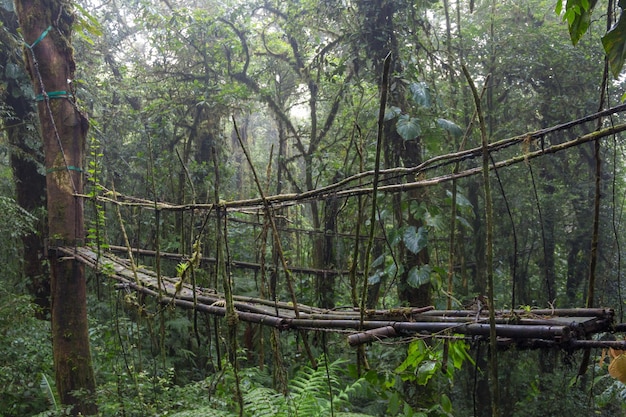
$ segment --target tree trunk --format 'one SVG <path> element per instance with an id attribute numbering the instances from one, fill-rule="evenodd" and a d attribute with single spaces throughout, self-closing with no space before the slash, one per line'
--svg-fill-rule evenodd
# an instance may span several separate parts
<path id="1" fill-rule="evenodd" d="M 392 69 L 392 79 L 389 83 L 395 87 L 390 95 L 388 105 L 400 108 L 403 112 L 407 112 L 409 106 L 405 99 L 406 83 L 402 78 L 404 69 L 399 58 L 399 48 L 393 19 L 398 5 L 392 1 L 386 0 L 361 0 L 357 4 L 362 17 L 361 35 L 367 48 L 367 56 L 372 59 L 374 72 L 378 78 L 382 76 L 383 64 L 386 54 L 391 53 L 393 58 Z M 396 131 L 396 119 L 385 121 L 384 131 L 385 151 L 385 161 L 387 168 L 399 166 L 400 160 L 405 167 L 417 166 L 421 162 L 421 137 L 408 141 L 403 140 Z M 401 247 L 400 257 L 404 265 L 404 273 L 400 275 L 398 285 L 398 293 L 400 301 L 411 306 L 422 306 L 429 305 L 431 300 L 431 286 L 429 282 L 416 288 L 408 283 L 408 273 L 413 267 L 428 264 L 429 260 L 428 248 L 424 248 L 418 254 L 413 254 Z M 394 196 L 392 202 L 398 228 L 402 227 L 405 223 L 418 229 L 423 223 L 409 214 L 405 220 L 402 208 L 402 199 L 398 196 Z M 423 201 L 424 195 L 419 191 L 411 191 L 406 194 L 409 200 Z"/>
<path id="2" fill-rule="evenodd" d="M 543 190 L 546 196 L 541 203 L 541 220 L 543 256 L 539 263 L 543 275 L 542 286 L 542 295 L 545 295 L 545 299 L 539 299 L 544 303 L 554 303 L 557 297 L 555 273 L 556 253 L 556 222 L 559 215 L 557 211 L 557 203 L 554 199 L 555 189 L 553 185 L 554 177 L 548 169 L 544 168 L 541 173 L 542 183 Z"/>
<path id="3" fill-rule="evenodd" d="M 324 270 L 328 270 L 336 268 L 338 264 L 336 243 L 337 223 L 337 217 L 339 213 L 340 203 L 336 198 L 332 197 L 324 201 L 324 224 L 322 266 Z M 319 306 L 328 309 L 333 309 L 335 306 L 335 275 L 319 275 L 317 279 Z M 333 178 L 333 183 L 338 182 L 342 177 L 341 172 L 336 172 Z"/>
<path id="4" fill-rule="evenodd" d="M 45 203 L 45 177 L 39 173 L 32 151 L 25 143 L 24 139 L 33 134 L 22 124 L 26 120 L 25 115 L 15 112 L 16 118 L 10 121 L 4 121 L 8 131 L 9 143 L 24 152 L 29 152 L 30 158 L 15 153 L 11 153 L 11 166 L 15 182 L 16 200 L 21 207 L 31 213 L 43 207 Z M 23 253 L 23 272 L 30 294 L 39 308 L 37 317 L 44 319 L 50 314 L 50 282 L 49 277 L 45 272 L 43 260 L 45 236 L 31 233 L 22 237 Z"/>
<path id="5" fill-rule="evenodd" d="M 97 407 L 92 397 L 95 390 L 95 384 L 89 347 L 86 301 L 86 284 L 84 266 L 57 253 L 53 247 L 63 245 L 82 245 L 84 240 L 83 202 L 73 194 L 83 192 L 83 173 L 85 142 L 88 126 L 87 118 L 77 109 L 67 81 L 74 78 L 75 65 L 72 48 L 69 43 L 74 18 L 69 3 L 58 1 L 46 2 L 39 0 L 18 0 L 16 4 L 16 10 L 26 45 L 26 62 L 38 101 L 38 109 L 44 146 L 47 191 L 48 225 L 50 244 L 49 259 L 51 271 L 51 292 L 53 352 L 56 384 L 62 404 L 74 405 L 72 413 L 90 415 L 97 414 Z"/>
<path id="6" fill-rule="evenodd" d="M 21 87 L 28 82 L 26 73 L 23 69 L 24 63 L 20 56 L 13 52 L 20 46 L 16 43 L 18 24 L 16 14 L 0 8 L 1 24 L 8 30 L 1 37 L 0 60 L 7 66 L 12 65 L 20 70 L 12 75 L 2 77 L 6 87 L 4 100 L 12 113 L 3 116 L 3 122 L 6 127 L 8 139 L 12 148 L 19 150 L 11 152 L 10 162 L 15 183 L 16 199 L 20 207 L 31 213 L 43 207 L 45 203 L 45 177 L 38 171 L 38 164 L 42 163 L 40 138 L 38 133 L 29 130 L 30 124 L 38 122 L 34 116 L 35 109 L 31 97 L 26 95 Z M 23 253 L 23 275 L 27 281 L 29 291 L 39 308 L 38 317 L 46 318 L 50 311 L 50 285 L 49 278 L 45 273 L 43 261 L 43 243 L 45 236 L 32 233 L 22 237 Z"/>

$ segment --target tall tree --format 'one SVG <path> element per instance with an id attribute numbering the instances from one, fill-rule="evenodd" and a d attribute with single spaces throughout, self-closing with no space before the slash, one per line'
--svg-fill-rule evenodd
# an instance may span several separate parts
<path id="1" fill-rule="evenodd" d="M 416 134 L 411 137 L 402 137 L 397 127 L 401 121 L 412 121 L 407 115 L 410 111 L 410 105 L 406 99 L 407 87 L 405 69 L 401 58 L 397 30 L 394 21 L 395 14 L 401 11 L 408 12 L 413 6 L 405 2 L 396 2 L 388 0 L 360 0 L 357 5 L 362 16 L 361 35 L 364 42 L 363 46 L 367 49 L 367 57 L 373 61 L 373 73 L 378 78 L 382 73 L 382 64 L 386 55 L 391 53 L 393 61 L 391 72 L 391 91 L 388 107 L 397 109 L 401 114 L 400 119 L 388 118 L 384 125 L 385 166 L 389 168 L 402 165 L 413 168 L 422 162 L 422 147 L 420 134 Z M 411 282 L 410 273 L 429 263 L 428 247 L 423 247 L 418 250 L 404 250 L 400 257 L 404 265 L 403 271 L 399 278 L 398 287 L 399 300 L 413 306 L 424 306 L 431 303 L 431 282 L 421 283 Z M 406 226 L 417 231 L 423 226 L 423 220 L 410 211 L 406 216 L 400 194 L 393 196 L 393 209 L 398 227 Z M 421 191 L 413 190 L 407 193 L 407 201 L 412 205 L 423 203 L 425 196 Z"/>
<path id="2" fill-rule="evenodd" d="M 75 65 L 71 40 L 74 17 L 70 2 L 63 1 L 24 0 L 15 2 L 16 10 L 26 45 L 26 62 L 36 96 L 44 147 L 47 191 L 48 229 L 50 240 L 49 257 L 51 276 L 52 337 L 56 384 L 62 403 L 75 406 L 71 409 L 74 414 L 92 415 L 98 412 L 92 395 L 96 389 L 90 354 L 86 305 L 86 285 L 84 265 L 63 257 L 54 248 L 62 245 L 71 246 L 84 244 L 83 201 L 75 195 L 83 192 L 83 164 L 88 121 L 78 109 L 72 93 L 70 82 L 74 79 Z"/>
<path id="3" fill-rule="evenodd" d="M 225 21 L 240 39 L 242 55 L 237 56 L 227 51 L 229 73 L 233 79 L 241 83 L 257 95 L 270 109 L 280 130 L 281 137 L 289 136 L 295 153 L 291 158 L 284 158 L 284 142 L 280 143 L 279 154 L 280 172 L 297 191 L 307 191 L 315 189 L 321 183 L 342 177 L 339 169 L 330 167 L 326 157 L 330 150 L 343 136 L 337 122 L 348 86 L 355 74 L 353 68 L 346 64 L 346 54 L 339 48 L 344 36 L 335 30 L 334 17 L 336 6 L 330 8 L 325 2 L 296 4 L 284 2 L 272 7 L 268 1 L 253 11 L 258 15 L 261 29 L 256 38 L 262 41 L 260 45 L 234 22 Z M 312 234 L 311 260 L 316 268 L 331 269 L 334 261 L 333 239 L 326 239 L 322 233 Z M 334 228 L 332 219 L 334 210 L 314 200 L 309 203 L 312 228 L 319 232 Z M 334 308 L 334 278 L 318 276 L 316 280 L 316 297 L 321 307 Z M 299 122 L 291 112 L 298 103 L 306 112 L 306 126 L 302 129 Z M 270 80 L 262 80 L 253 73 L 258 66 L 263 66 L 266 74 L 271 75 Z M 296 169 L 289 168 L 301 160 L 303 173 L 299 176 Z M 274 85 L 272 78 L 276 79 L 277 91 L 270 92 L 264 85 Z"/>

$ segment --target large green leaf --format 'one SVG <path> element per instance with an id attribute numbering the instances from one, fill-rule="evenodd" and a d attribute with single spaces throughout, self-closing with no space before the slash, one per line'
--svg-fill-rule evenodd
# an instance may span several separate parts
<path id="1" fill-rule="evenodd" d="M 626 19 L 625 14 L 623 10 L 618 21 L 602 38 L 602 43 L 606 54 L 608 58 L 611 71 L 614 77 L 618 78 L 623 67 L 626 56 Z"/>
<path id="2" fill-rule="evenodd" d="M 456 198 L 456 204 L 459 208 L 460 207 L 472 208 L 474 206 L 472 204 L 464 195 L 457 191 L 455 198 Z M 452 198 L 452 193 L 450 190 L 446 190 L 446 194 L 448 197 L 445 201 L 449 203 L 452 201 L 451 196 Z"/>
<path id="3" fill-rule="evenodd" d="M 422 285 L 430 283 L 430 277 L 432 269 L 429 265 L 414 266 L 409 272 L 407 278 L 407 283 L 412 287 L 416 288 Z"/>
<path id="4" fill-rule="evenodd" d="M 440 118 L 438 118 L 436 122 L 437 122 L 438 126 L 445 130 L 453 136 L 456 137 L 460 137 L 464 134 L 462 130 L 458 125 L 453 122 L 446 119 Z"/>
<path id="5" fill-rule="evenodd" d="M 415 226 L 408 226 L 404 232 L 403 236 L 403 240 L 407 249 L 413 253 L 416 254 L 426 247 L 428 243 L 428 231 L 426 228 L 422 227 L 416 230 Z"/>
<path id="6" fill-rule="evenodd" d="M 422 82 L 414 82 L 409 85 L 412 101 L 419 106 L 430 108 L 432 103 L 431 99 L 430 90 L 426 83 Z"/>
<path id="7" fill-rule="evenodd" d="M 399 135 L 406 141 L 415 139 L 421 134 L 421 129 L 417 118 L 414 118 L 407 115 L 401 115 L 398 120 L 396 125 L 396 129 Z"/>
<path id="8" fill-rule="evenodd" d="M 596 4 L 597 0 L 567 0 L 565 11 L 564 18 L 568 23 L 571 41 L 575 45 L 577 44 L 581 37 L 585 34 L 589 27 L 591 22 L 591 15 Z"/>

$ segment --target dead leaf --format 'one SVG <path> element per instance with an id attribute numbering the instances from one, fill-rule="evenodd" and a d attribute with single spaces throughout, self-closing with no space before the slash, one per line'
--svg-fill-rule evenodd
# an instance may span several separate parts
<path id="1" fill-rule="evenodd" d="M 626 354 L 620 354 L 611 361 L 608 368 L 608 372 L 613 378 L 617 379 L 623 383 L 626 383 Z"/>
<path id="2" fill-rule="evenodd" d="M 615 358 L 625 353 L 626 353 L 626 351 L 624 350 L 619 350 L 611 348 L 609 348 L 609 355 L 611 358 Z"/>

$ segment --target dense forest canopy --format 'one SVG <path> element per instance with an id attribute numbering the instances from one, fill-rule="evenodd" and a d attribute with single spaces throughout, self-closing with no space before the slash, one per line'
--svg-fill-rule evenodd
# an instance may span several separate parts
<path id="1" fill-rule="evenodd" d="M 523 0 L 461 1 L 357 0 L 129 0 L 46 2 L 0 1 L 0 269 L 4 282 L 0 295 L 0 416 L 88 414 L 108 415 L 247 416 L 474 416 L 615 415 L 625 412 L 626 385 L 619 380 L 622 352 L 615 350 L 522 349 L 520 345 L 497 346 L 495 336 L 462 337 L 447 329 L 434 337 L 417 333 L 348 348 L 345 331 L 315 328 L 288 332 L 238 320 L 235 302 L 247 297 L 298 311 L 298 304 L 339 314 L 404 314 L 412 308 L 476 311 L 476 322 L 496 311 L 537 311 L 591 307 L 614 309 L 616 322 L 623 323 L 624 149 L 623 145 L 624 37 L 621 2 Z M 115 282 L 106 267 L 84 270 L 54 246 L 83 246 L 130 256 L 134 275 L 149 270 L 176 280 L 176 288 L 210 288 L 223 296 L 224 319 L 190 309 L 182 310 Z M 83 353 L 64 363 L 58 349 L 72 338 L 83 340 Z M 84 318 L 80 332 L 68 334 L 67 313 Z M 595 334 L 594 340 L 622 340 L 622 333 Z M 63 364 L 86 370 L 77 379 Z M 50 201 L 64 193 L 65 207 Z M 62 152 L 50 157 L 58 142 Z"/>

